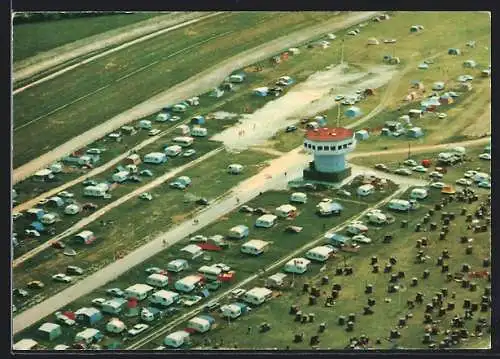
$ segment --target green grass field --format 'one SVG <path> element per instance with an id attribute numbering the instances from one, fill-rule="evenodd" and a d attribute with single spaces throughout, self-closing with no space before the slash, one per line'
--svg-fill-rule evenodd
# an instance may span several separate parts
<path id="1" fill-rule="evenodd" d="M 13 62 L 19 61 L 43 52 L 71 42 L 124 26 L 128 25 L 160 15 L 162 13 L 145 13 L 121 14 L 88 18 L 81 18 L 57 20 L 34 23 L 18 24 L 13 27 Z"/>
<path id="2" fill-rule="evenodd" d="M 273 227 L 269 229 L 255 228 L 253 224 L 257 216 L 236 211 L 222 218 L 217 222 L 193 234 L 211 235 L 216 234 L 226 234 L 229 229 L 238 224 L 246 224 L 250 229 L 249 239 L 256 238 L 271 241 L 270 249 L 260 257 L 254 257 L 243 255 L 239 250 L 242 241 L 230 241 L 230 247 L 220 252 L 210 252 L 210 263 L 223 262 L 237 271 L 236 279 L 232 284 L 236 283 L 262 269 L 323 233 L 325 228 L 332 228 L 358 213 L 368 206 L 364 203 L 343 202 L 342 198 L 338 200 L 344 205 L 345 211 L 339 217 L 318 217 L 315 213 L 315 205 L 324 196 L 332 193 L 328 191 L 321 193 L 310 193 L 308 203 L 298 206 L 299 214 L 293 221 L 281 220 Z M 179 250 L 187 244 L 190 240 L 184 240 L 153 257 L 145 263 L 133 268 L 103 288 L 87 296 L 80 298 L 69 306 L 73 308 L 88 305 L 93 298 L 105 296 L 105 289 L 113 287 L 123 288 L 145 279 L 144 269 L 151 266 L 163 267 L 171 260 L 179 258 Z M 278 206 L 288 202 L 288 198 L 291 192 L 287 191 L 271 192 L 264 194 L 249 202 L 250 207 L 262 207 L 272 210 Z M 194 273 L 201 265 L 209 263 L 201 258 L 191 261 L 191 269 L 172 276 L 174 280 L 181 278 L 190 272 Z M 305 227 L 300 234 L 292 234 L 284 232 L 285 227 L 291 224 Z M 67 328 L 60 342 L 71 342 L 76 331 Z M 19 334 L 15 339 L 32 334 L 39 324 Z M 134 323 L 136 319 L 126 320 L 128 325 Z M 137 223 L 132 225 L 137 229 Z M 113 340 L 107 337 L 106 341 Z M 227 283 L 222 288 L 227 288 Z M 130 230 L 128 227 L 122 230 Z M 187 310 L 184 308 L 181 313 Z"/>
<path id="3" fill-rule="evenodd" d="M 15 145 L 14 166 L 16 167 L 125 110 L 214 65 L 226 58 L 285 34 L 330 19 L 334 15 L 329 13 L 302 12 L 286 13 L 245 12 L 224 14 L 160 36 L 88 64 L 48 82 L 22 92 L 14 97 L 14 109 Z M 36 121 L 25 127 L 20 127 L 35 119 Z M 64 108 L 58 109 L 65 104 L 71 104 Z"/>
<path id="4" fill-rule="evenodd" d="M 189 218 L 203 207 L 193 203 L 198 197 L 205 197 L 211 202 L 225 193 L 238 183 L 260 171 L 273 156 L 250 151 L 246 151 L 239 154 L 229 154 L 222 153 L 187 170 L 181 174 L 191 177 L 193 183 L 187 191 L 183 191 L 169 188 L 167 183 L 159 186 L 150 192 L 155 199 L 150 202 L 134 198 L 111 210 L 90 225 L 86 229 L 93 231 L 99 239 L 90 246 L 77 246 L 71 245 L 79 254 L 75 257 L 67 257 L 58 250 L 51 248 L 46 249 L 14 269 L 13 276 L 14 285 L 20 287 L 32 280 L 41 280 L 47 285 L 36 299 L 62 289 L 64 285 L 52 281 L 51 276 L 56 273 L 64 271 L 67 265 L 76 265 L 87 269 L 88 273 L 93 272 L 112 262 L 115 254 L 120 253 L 125 254 L 144 244 L 173 225 L 181 222 Z M 247 169 L 242 175 L 236 176 L 228 175 L 226 171 L 227 166 L 235 161 L 245 165 Z M 33 304 L 16 301 L 16 305 L 20 311 Z M 103 226 L 101 222 L 114 221 L 111 225 Z M 62 241 L 70 244 L 71 236 Z M 66 221 L 69 226 L 69 224 L 77 219 Z"/>
<path id="5" fill-rule="evenodd" d="M 471 265 L 472 271 L 492 270 L 482 266 L 482 259 L 490 256 L 490 233 L 473 233 L 467 230 L 464 216 L 457 216 L 450 226 L 450 231 L 445 240 L 438 240 L 438 232 L 414 232 L 414 227 L 433 204 L 440 201 L 439 193 L 422 202 L 422 206 L 410 216 L 395 214 L 397 219 L 393 224 L 380 228 L 371 226 L 368 234 L 376 242 L 361 249 L 359 253 L 346 256 L 346 263 L 354 269 L 353 276 L 334 276 L 335 269 L 344 266 L 342 256 L 330 261 L 326 266 L 326 270 L 319 272 L 320 264 L 313 264 L 311 269 L 302 276 L 295 276 L 294 287 L 281 290 L 280 295 L 229 324 L 214 312 L 210 313 L 215 317 L 216 325 L 209 333 L 191 335 L 192 347 L 197 349 L 224 348 L 251 349 L 268 349 L 272 348 L 298 350 L 311 349 L 309 338 L 319 334 L 320 342 L 316 347 L 320 349 L 344 349 L 349 343 L 349 339 L 364 334 L 370 338 L 369 347 L 382 350 L 396 348 L 407 349 L 428 348 L 421 340 L 425 334 L 423 320 L 426 303 L 430 303 L 433 296 L 443 288 L 448 289 L 448 295 L 443 298 L 443 303 L 455 302 L 456 307 L 441 317 L 437 314 L 438 310 L 434 309 L 432 316 L 439 324 L 439 334 L 431 336 L 433 341 L 438 344 L 445 336 L 445 330 L 450 328 L 450 321 L 455 314 L 463 315 L 462 303 L 467 297 L 474 303 L 479 303 L 485 287 L 490 285 L 486 279 L 474 279 L 478 286 L 475 292 L 463 288 L 455 281 L 449 282 L 436 264 L 436 259 L 446 248 L 452 257 L 444 262 L 449 265 L 449 273 L 460 273 L 463 262 Z M 405 278 L 398 281 L 399 292 L 391 294 L 387 292 L 390 277 L 389 273 L 382 272 L 391 255 L 398 260 L 391 273 L 405 272 Z M 490 335 L 484 332 L 482 337 L 470 337 L 459 344 L 459 348 L 489 348 Z M 301 324 L 294 321 L 295 316 L 287 314 L 291 305 L 298 305 L 303 314 L 315 313 L 315 323 Z M 415 248 L 416 240 L 423 236 L 429 237 L 430 244 L 423 252 L 430 257 L 425 263 L 415 264 L 415 257 L 419 249 Z M 320 288 L 321 294 L 316 305 L 308 305 L 308 295 L 302 292 L 304 282 Z M 325 307 L 323 304 L 333 284 L 341 284 L 341 289 L 333 307 Z M 465 328 L 472 334 L 478 318 L 482 317 L 491 324 L 490 312 L 477 311 L 472 320 L 465 321 Z M 454 201 L 442 210 L 459 214 L 461 207 L 466 207 L 470 213 L 478 207 L 478 202 L 468 205 Z M 347 317 L 351 312 L 356 315 L 354 330 L 348 333 L 345 326 L 338 325 L 338 317 L 342 315 Z M 458 239 L 462 234 L 474 238 L 472 255 L 465 254 L 466 244 L 462 244 Z M 407 300 L 414 300 L 417 291 L 424 293 L 424 302 L 411 309 L 407 308 Z M 363 307 L 367 305 L 368 298 L 374 298 L 376 303 L 372 308 L 374 315 L 363 315 Z M 378 274 L 373 273 L 370 258 L 377 255 L 380 270 Z M 145 345 L 142 349 L 152 349 L 163 344 L 163 337 Z M 400 330 L 401 338 L 388 340 L 390 329 Z M 413 315 L 404 326 L 398 327 L 399 318 L 404 317 L 408 312 Z M 269 323 L 272 329 L 265 333 L 259 333 L 259 325 L 265 322 Z M 304 343 L 293 343 L 294 334 L 304 333 Z M 384 235 L 393 235 L 393 242 L 385 245 L 382 241 Z M 366 284 L 373 284 L 373 294 L 364 294 Z M 400 221 L 409 218 L 409 226 L 405 229 L 400 229 Z M 320 280 L 326 274 L 330 279 L 329 285 L 321 285 Z M 263 286 L 263 278 L 245 287 Z M 412 276 L 418 278 L 418 285 L 414 288 L 410 284 Z M 318 327 L 324 321 L 327 329 L 322 333 L 318 333 Z M 431 272 L 428 279 L 422 279 L 422 272 L 427 269 Z M 440 212 L 436 212 L 431 220 L 439 223 Z M 381 339 L 381 344 L 374 344 L 377 338 Z M 177 330 L 185 327 L 183 323 Z M 253 330 L 248 333 L 249 326 Z"/>

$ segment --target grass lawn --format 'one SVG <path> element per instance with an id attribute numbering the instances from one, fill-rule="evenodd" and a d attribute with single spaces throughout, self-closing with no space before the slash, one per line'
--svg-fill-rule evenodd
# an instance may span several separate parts
<path id="1" fill-rule="evenodd" d="M 332 192 L 310 193 L 308 203 L 297 206 L 300 214 L 293 220 L 279 220 L 275 226 L 269 229 L 256 228 L 253 226 L 257 216 L 236 211 L 222 218 L 216 223 L 210 225 L 197 233 L 205 235 L 226 234 L 230 228 L 238 224 L 246 224 L 250 229 L 249 239 L 257 238 L 271 242 L 270 248 L 264 255 L 257 257 L 243 255 L 239 249 L 242 241 L 230 241 L 230 247 L 220 252 L 210 252 L 210 261 L 205 260 L 201 257 L 195 260 L 190 260 L 191 269 L 172 276 L 174 281 L 190 273 L 194 273 L 202 264 L 223 262 L 237 271 L 235 283 L 242 280 L 279 259 L 323 233 L 325 228 L 332 228 L 358 213 L 368 206 L 364 203 L 359 202 L 355 203 L 338 201 L 344 204 L 345 210 L 339 217 L 320 218 L 315 213 L 315 206 L 320 199 Z M 69 307 L 76 308 L 89 304 L 90 299 L 104 296 L 107 288 L 116 287 L 125 288 L 146 278 L 144 271 L 147 267 L 154 266 L 163 267 L 171 260 L 178 258 L 180 254 L 179 250 L 190 242 L 186 239 L 160 253 L 141 265 L 133 268 L 103 288 L 72 303 Z M 291 191 L 272 191 L 267 192 L 253 200 L 248 204 L 253 207 L 262 207 L 271 210 L 282 204 L 287 203 Z M 76 331 L 65 327 L 65 334 L 58 342 L 70 343 Z M 304 228 L 300 234 L 291 234 L 284 231 L 285 227 L 291 224 L 298 225 Z M 32 335 L 33 330 L 39 326 L 38 324 L 20 334 L 19 338 Z M 129 324 L 135 323 L 136 319 L 121 318 Z M 136 222 L 130 225 L 140 231 L 141 225 Z M 130 231 L 130 227 L 124 226 L 123 231 Z M 112 238 L 122 238 L 115 234 Z M 113 253 L 108 251 L 108 257 Z M 104 329 L 101 324 L 98 329 Z M 134 211 L 136 215 L 141 213 Z"/>
<path id="2" fill-rule="evenodd" d="M 450 321 L 455 314 L 463 315 L 462 302 L 467 298 L 474 303 L 479 303 L 485 287 L 490 285 L 486 279 L 472 279 L 478 285 L 477 291 L 472 292 L 453 281 L 449 282 L 436 264 L 436 259 L 446 248 L 452 257 L 444 262 L 449 265 L 449 273 L 459 273 L 464 263 L 468 263 L 474 271 L 492 270 L 482 266 L 483 258 L 490 257 L 490 233 L 473 233 L 466 229 L 465 216 L 457 216 L 450 226 L 450 231 L 445 240 L 438 240 L 438 232 L 414 232 L 414 226 L 433 205 L 440 200 L 440 193 L 422 202 L 422 206 L 411 215 L 408 228 L 400 229 L 400 223 L 407 215 L 395 214 L 397 221 L 382 228 L 370 226 L 369 235 L 376 242 L 345 258 L 347 264 L 353 267 L 353 276 L 335 276 L 335 268 L 343 267 L 342 257 L 330 261 L 326 266 L 326 270 L 319 272 L 320 264 L 313 264 L 311 270 L 300 276 L 295 276 L 294 288 L 283 288 L 280 296 L 257 308 L 253 308 L 252 312 L 233 321 L 230 325 L 214 312 L 216 327 L 204 335 L 196 334 L 192 336 L 192 348 L 209 348 L 218 347 L 245 349 L 310 349 L 309 340 L 313 335 L 320 335 L 319 349 L 344 349 L 351 338 L 366 334 L 370 340 L 369 346 L 375 349 L 408 348 L 428 348 L 421 341 L 425 333 L 423 321 L 426 302 L 430 303 L 433 296 L 443 288 L 448 289 L 448 296 L 443 298 L 444 307 L 451 301 L 457 305 L 440 318 L 435 308 L 432 317 L 439 322 L 440 333 L 431 337 L 437 345 L 445 336 L 444 331 L 450 327 Z M 405 272 L 405 278 L 398 281 L 400 292 L 389 294 L 387 290 L 390 275 L 382 270 L 392 255 L 398 260 L 391 273 Z M 302 313 L 315 313 L 315 323 L 301 324 L 294 321 L 294 316 L 288 314 L 291 305 L 298 305 Z M 423 252 L 430 257 L 424 264 L 415 264 L 415 257 L 419 249 L 415 248 L 416 240 L 426 235 L 431 242 Z M 460 348 L 486 347 L 490 334 L 484 332 L 483 337 L 472 337 L 458 344 Z M 304 282 L 320 288 L 321 294 L 316 305 L 308 305 L 309 295 L 302 292 Z M 459 214 L 460 208 L 465 206 L 470 213 L 478 207 L 479 203 L 465 204 L 454 201 L 442 210 Z M 323 305 L 333 284 L 341 284 L 339 296 L 332 308 Z M 338 318 L 341 314 L 347 317 L 351 312 L 356 315 L 354 330 L 348 333 L 345 326 L 338 325 Z M 473 320 L 465 321 L 465 328 L 472 334 L 478 318 L 483 317 L 491 324 L 490 311 L 484 313 L 479 311 L 474 314 Z M 472 255 L 465 254 L 465 246 L 458 239 L 464 235 L 474 238 Z M 424 302 L 411 309 L 407 308 L 407 300 L 414 300 L 417 291 L 424 293 Z M 370 297 L 376 300 L 372 315 L 363 315 L 363 309 Z M 376 255 L 381 271 L 377 274 L 373 273 L 370 258 Z M 259 333 L 258 327 L 264 322 L 270 323 L 272 329 L 265 333 Z M 402 338 L 389 340 L 390 329 L 399 329 Z M 408 313 L 414 314 L 403 326 L 398 328 L 398 320 Z M 152 349 L 162 344 L 162 337 L 146 345 L 143 349 Z M 293 343 L 294 334 L 304 332 L 304 343 Z M 393 242 L 385 245 L 382 241 L 384 235 L 393 235 Z M 373 284 L 373 294 L 364 294 L 366 284 Z M 329 285 L 321 285 L 320 280 L 326 274 L 330 280 Z M 410 284 L 412 276 L 418 278 L 418 285 L 414 288 Z M 264 285 L 261 278 L 246 288 Z M 323 334 L 318 333 L 318 327 L 324 321 L 326 328 Z M 431 272 L 428 279 L 422 279 L 422 272 L 427 269 Z M 439 223 L 440 213 L 436 212 L 431 220 Z M 374 344 L 377 338 L 381 338 L 381 345 Z M 247 327 L 252 327 L 252 332 L 248 334 Z M 481 195 L 480 202 L 487 196 Z"/>
<path id="3" fill-rule="evenodd" d="M 475 170 L 480 172 L 491 173 L 491 162 L 486 160 L 482 160 L 477 157 L 484 152 L 484 146 L 467 147 L 467 157 L 464 163 L 453 166 L 447 166 L 447 172 L 444 176 L 442 181 L 453 185 L 457 179 L 462 178 L 465 171 L 470 170 Z M 353 158 L 351 161 L 352 163 L 368 167 L 373 167 L 375 164 L 382 163 L 386 164 L 390 169 L 396 169 L 400 167 L 399 164 L 408 158 L 408 154 L 389 154 L 387 155 Z M 421 152 L 413 154 L 409 158 L 413 159 L 419 163 L 424 159 L 430 159 L 436 163 L 437 157 L 440 152 L 446 152 L 444 149 L 443 151 Z M 420 173 L 416 173 L 412 176 L 420 176 Z M 422 177 L 427 178 L 425 174 Z"/>
<path id="4" fill-rule="evenodd" d="M 131 14 L 121 14 L 105 16 L 82 18 L 65 19 L 32 23 L 16 24 L 13 28 L 13 61 L 15 62 L 35 55 L 41 52 L 47 51 L 65 44 L 117 28 L 155 17 L 163 13 L 154 13 L 142 12 Z"/>
<path id="5" fill-rule="evenodd" d="M 200 197 L 204 197 L 211 201 L 224 194 L 239 182 L 259 172 L 273 156 L 249 151 L 236 154 L 221 154 L 211 158 L 189 169 L 181 174 L 191 177 L 193 183 L 186 192 L 169 188 L 168 183 L 155 188 L 150 192 L 155 199 L 150 202 L 134 198 L 111 210 L 90 225 L 86 229 L 93 231 L 99 239 L 90 246 L 71 245 L 79 254 L 75 257 L 67 257 L 59 250 L 48 248 L 14 269 L 13 278 L 15 287 L 22 287 L 28 282 L 35 279 L 43 281 L 46 285 L 44 289 L 38 296 L 28 303 L 16 302 L 17 310 L 22 310 L 37 300 L 63 288 L 63 284 L 53 282 L 50 278 L 53 274 L 64 271 L 67 265 L 76 265 L 86 269 L 90 273 L 95 271 L 112 262 L 115 254 L 120 253 L 125 254 L 142 245 L 160 233 L 166 231 L 172 225 L 183 221 L 190 217 L 201 207 L 193 202 Z M 241 176 L 232 176 L 227 174 L 226 169 L 229 164 L 236 161 L 246 166 L 246 170 Z M 71 238 L 66 238 L 63 242 L 70 244 Z M 114 223 L 103 226 L 101 221 Z"/>
<path id="6" fill-rule="evenodd" d="M 302 12 L 284 13 L 254 12 L 236 12 L 205 20 L 144 42 L 80 67 L 51 81 L 29 89 L 15 96 L 14 101 L 14 119 L 15 127 L 19 127 L 64 105 L 71 104 L 38 121 L 17 130 L 14 137 L 15 147 L 14 166 L 16 167 L 102 122 L 143 101 L 233 55 L 266 42 L 272 39 L 331 18 L 334 13 Z M 187 51 L 192 47 L 196 47 L 196 51 Z M 122 78 L 133 72 L 133 76 Z M 144 67 L 149 65 L 146 72 Z"/>

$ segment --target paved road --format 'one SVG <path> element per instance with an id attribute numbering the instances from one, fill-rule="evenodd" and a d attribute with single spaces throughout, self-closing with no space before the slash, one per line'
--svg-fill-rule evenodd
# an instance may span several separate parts
<path id="1" fill-rule="evenodd" d="M 150 190 L 160 185 L 178 175 L 182 172 L 204 161 L 220 152 L 224 147 L 220 147 L 182 166 L 172 169 L 163 175 L 158 177 L 152 181 L 123 196 L 103 207 L 89 216 L 82 219 L 66 230 L 37 247 L 14 260 L 12 264 L 13 268 L 14 268 L 47 248 L 49 248 L 54 241 L 57 241 L 67 237 L 81 230 L 86 226 L 99 218 L 109 211 L 116 207 L 133 198 L 138 196 L 142 193 Z"/>
<path id="2" fill-rule="evenodd" d="M 309 40 L 325 33 L 338 30 L 364 21 L 373 17 L 378 12 L 356 12 L 342 22 L 334 19 L 330 22 L 310 27 L 279 38 L 230 58 L 213 67 L 208 69 L 160 94 L 118 115 L 98 126 L 78 136 L 37 158 L 13 170 L 13 183 L 16 183 L 67 154 L 72 152 L 100 138 L 118 128 L 132 121 L 152 114 L 156 112 L 167 103 L 174 103 L 191 96 L 205 92 L 217 85 L 229 74 L 235 70 L 262 60 L 286 48 Z"/>
<path id="3" fill-rule="evenodd" d="M 204 16 L 213 16 L 213 13 L 201 12 L 178 12 L 164 15 L 116 29 L 71 43 L 45 52 L 14 64 L 15 70 L 13 74 L 14 81 L 22 80 L 77 58 L 106 48 L 110 46 L 121 44 L 126 47 L 136 43 L 164 33 L 166 28 Z"/>

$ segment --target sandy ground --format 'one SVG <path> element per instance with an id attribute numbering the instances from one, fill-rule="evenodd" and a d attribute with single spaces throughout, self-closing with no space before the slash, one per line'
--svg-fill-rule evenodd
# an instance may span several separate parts
<path id="1" fill-rule="evenodd" d="M 162 29 L 138 38 L 131 35 L 135 39 L 106 51 L 97 54 L 77 63 L 64 68 L 30 83 L 13 91 L 14 95 L 34 86 L 52 79 L 61 75 L 78 67 L 91 62 L 115 52 L 120 51 L 126 48 L 173 30 L 195 23 L 210 17 L 217 15 L 221 13 L 210 14 L 202 17 L 198 14 L 195 16 L 189 14 L 182 14 L 175 18 L 169 21 L 162 22 Z M 48 60 L 37 65 L 33 65 L 24 70 L 20 71 L 20 76 L 17 80 L 31 76 L 43 70 L 57 65 L 61 63 L 97 50 L 95 50 L 93 44 L 89 44 L 69 53 L 53 57 L 52 60 Z M 103 41 L 100 48 L 119 44 L 124 41 L 123 36 L 127 36 L 129 33 L 125 33 L 121 36 L 116 36 L 110 39 Z M 131 30 L 130 34 L 134 34 L 136 32 Z M 81 54 L 76 56 L 74 54 Z"/>
<path id="2" fill-rule="evenodd" d="M 329 23 L 313 26 L 276 39 L 270 42 L 239 54 L 197 75 L 134 107 L 91 129 L 24 165 L 17 168 L 13 171 L 13 184 L 17 183 L 37 171 L 64 156 L 100 138 L 118 128 L 130 122 L 154 113 L 168 103 L 175 103 L 191 96 L 205 92 L 217 85 L 234 70 L 244 67 L 262 60 L 283 49 L 316 37 L 325 33 L 341 29 L 366 20 L 374 16 L 378 12 L 354 12 L 349 18 L 343 21 L 333 20 Z"/>
<path id="3" fill-rule="evenodd" d="M 464 129 L 463 133 L 472 136 L 479 136 L 485 133 L 491 134 L 491 103 L 490 103 L 487 110 L 479 117 L 478 117 L 474 123 Z"/>
<path id="4" fill-rule="evenodd" d="M 203 12 L 175 12 L 143 21 L 120 28 L 112 30 L 67 44 L 15 63 L 13 77 L 14 81 L 22 80 L 55 66 L 92 52 L 98 51 L 109 46 L 120 44 L 145 35 L 155 33 L 162 29 L 190 20 L 200 17 L 208 14 Z"/>
<path id="5" fill-rule="evenodd" d="M 330 70 L 318 72 L 312 75 L 305 81 L 292 88 L 287 94 L 267 103 L 264 107 L 251 114 L 243 116 L 240 124 L 232 127 L 212 137 L 213 140 L 222 141 L 228 149 L 242 150 L 254 145 L 262 145 L 279 130 L 296 121 L 299 116 L 309 117 L 331 108 L 336 105 L 334 97 L 339 94 L 346 95 L 355 95 L 356 90 L 368 88 L 378 88 L 389 82 L 395 73 L 394 67 L 388 66 L 377 66 L 368 71 L 374 74 L 368 77 L 368 72 L 356 72 L 342 73 L 348 65 L 336 66 Z"/>

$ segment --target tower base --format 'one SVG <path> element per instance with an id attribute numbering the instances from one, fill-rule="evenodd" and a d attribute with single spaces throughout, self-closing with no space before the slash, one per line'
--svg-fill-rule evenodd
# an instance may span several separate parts
<path id="1" fill-rule="evenodd" d="M 320 172 L 314 169 L 314 166 L 310 166 L 309 168 L 303 170 L 303 176 L 304 180 L 310 180 L 335 183 L 340 182 L 351 175 L 351 168 L 349 167 L 340 172 L 330 173 Z"/>

